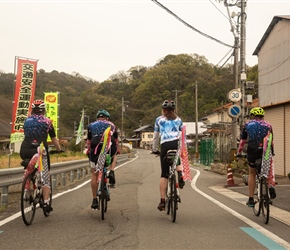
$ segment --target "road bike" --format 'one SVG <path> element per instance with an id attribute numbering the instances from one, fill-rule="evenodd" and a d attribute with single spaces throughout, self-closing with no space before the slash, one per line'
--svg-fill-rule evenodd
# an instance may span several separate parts
<path id="1" fill-rule="evenodd" d="M 45 149 L 42 149 L 29 160 L 29 159 L 24 160 L 22 164 L 26 168 L 25 173 L 23 177 L 21 192 L 21 212 L 23 221 L 27 226 L 31 225 L 34 219 L 36 210 L 39 207 L 43 209 L 43 213 L 45 217 L 49 216 L 50 212 L 44 209 L 44 200 L 43 195 L 42 188 L 44 184 L 44 180 L 49 180 L 51 188 L 52 182 L 48 171 L 42 171 L 38 160 L 40 159 L 47 162 L 47 154 Z M 50 187 L 50 196 L 49 205 L 52 212 L 52 190 Z M 52 154 L 59 153 L 61 152 L 52 149 L 49 153 Z"/>
<path id="2" fill-rule="evenodd" d="M 100 208 L 101 212 L 101 217 L 103 221 L 104 219 L 106 211 L 107 213 L 108 201 L 110 201 L 110 191 L 109 189 L 114 187 L 114 185 L 110 184 L 108 184 L 108 176 L 107 167 L 111 165 L 112 159 L 113 158 L 109 155 L 111 154 L 106 154 L 106 159 L 104 165 L 104 167 L 100 170 L 99 171 L 98 177 L 99 183 L 97 192 L 97 196 L 99 199 Z"/>
<path id="3" fill-rule="evenodd" d="M 257 159 L 255 162 L 256 176 L 255 181 L 254 202 L 255 204 L 253 208 L 253 212 L 256 216 L 260 216 L 261 213 L 263 220 L 264 224 L 268 224 L 270 216 L 270 204 L 272 204 L 272 202 L 269 191 L 268 179 L 264 176 L 261 173 L 261 171 L 262 159 Z M 236 157 L 241 157 L 246 158 L 246 155 L 236 155 Z"/>
<path id="4" fill-rule="evenodd" d="M 268 225 L 270 214 L 270 204 L 272 204 L 271 198 L 270 197 L 267 178 L 263 176 L 260 174 L 261 170 L 261 165 L 262 159 L 258 159 L 255 163 L 256 171 L 256 176 L 255 187 L 254 198 L 255 206 L 253 207 L 253 211 L 256 216 L 258 216 L 262 213 L 263 222 Z"/>
<path id="5" fill-rule="evenodd" d="M 163 160 L 168 162 L 170 164 L 169 171 L 168 183 L 166 195 L 166 199 L 165 204 L 166 204 L 167 212 L 168 216 L 169 214 L 171 215 L 171 219 L 173 223 L 176 221 L 176 214 L 178 209 L 178 205 L 181 201 L 179 192 L 178 177 L 176 166 L 179 160 L 179 158 L 177 155 L 177 150 L 168 150 Z"/>
<path id="6" fill-rule="evenodd" d="M 179 190 L 178 175 L 176 167 L 178 165 L 179 159 L 178 154 L 178 150 L 168 150 L 166 154 L 162 160 L 167 162 L 169 165 L 169 172 L 167 188 L 166 193 L 165 205 L 167 212 L 168 216 L 169 214 L 171 215 L 171 219 L 173 223 L 176 221 L 176 216 L 178 208 L 178 203 L 181 203 L 181 200 Z M 155 156 L 160 156 L 160 152 L 158 151 L 154 153 L 157 155 Z"/>

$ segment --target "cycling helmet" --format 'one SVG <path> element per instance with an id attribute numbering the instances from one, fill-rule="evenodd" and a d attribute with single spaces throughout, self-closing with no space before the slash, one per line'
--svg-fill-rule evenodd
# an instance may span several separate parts
<path id="1" fill-rule="evenodd" d="M 255 107 L 250 110 L 250 115 L 259 116 L 264 116 L 265 115 L 265 111 L 260 107 Z"/>
<path id="2" fill-rule="evenodd" d="M 46 109 L 46 105 L 44 101 L 40 99 L 36 100 L 32 103 L 32 110 L 40 112 L 44 111 Z"/>
<path id="3" fill-rule="evenodd" d="M 97 118 L 101 117 L 105 117 L 110 118 L 110 114 L 105 110 L 99 110 L 97 113 Z"/>
<path id="4" fill-rule="evenodd" d="M 171 100 L 165 100 L 162 105 L 162 108 L 165 109 L 173 109 L 174 111 L 175 107 L 175 102 Z"/>

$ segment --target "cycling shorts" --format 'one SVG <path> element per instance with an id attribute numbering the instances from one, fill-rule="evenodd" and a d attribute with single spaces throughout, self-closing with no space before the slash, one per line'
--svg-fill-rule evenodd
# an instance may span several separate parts
<path id="1" fill-rule="evenodd" d="M 169 163 L 166 161 L 164 161 L 164 157 L 166 156 L 168 150 L 177 150 L 178 148 L 178 144 L 179 140 L 173 140 L 175 141 L 170 141 L 162 143 L 161 146 L 161 152 L 160 156 L 161 166 L 161 177 L 168 179 L 169 175 L 169 171 L 170 163 Z"/>

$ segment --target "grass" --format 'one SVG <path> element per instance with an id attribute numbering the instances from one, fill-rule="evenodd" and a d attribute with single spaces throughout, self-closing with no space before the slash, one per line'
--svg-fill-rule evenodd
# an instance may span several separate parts
<path id="1" fill-rule="evenodd" d="M 86 159 L 88 157 L 84 154 L 79 153 L 81 152 L 74 153 L 76 152 L 66 152 L 58 155 L 56 154 L 50 156 L 51 162 L 51 164 L 59 162 L 62 162 L 76 160 Z M 7 154 L 3 155 L 0 156 L 0 169 L 5 169 L 10 168 L 21 167 L 20 163 L 21 161 L 19 154 L 15 153 L 14 153 L 9 157 Z"/>

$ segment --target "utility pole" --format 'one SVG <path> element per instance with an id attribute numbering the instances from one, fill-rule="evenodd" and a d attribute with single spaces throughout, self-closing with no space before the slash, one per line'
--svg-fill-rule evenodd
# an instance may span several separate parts
<path id="1" fill-rule="evenodd" d="M 178 90 L 172 90 L 172 92 L 175 92 L 175 98 L 176 108 L 175 109 L 177 115 L 177 102 L 178 104 L 177 95 L 178 93 L 182 91 Z"/>
<path id="2" fill-rule="evenodd" d="M 197 163 L 198 155 L 199 155 L 198 148 L 198 86 L 196 82 L 195 87 L 195 133 L 196 131 L 195 136 L 195 149 L 196 161 Z"/>
<path id="3" fill-rule="evenodd" d="M 246 4 L 246 0 L 241 0 L 240 4 L 241 10 L 241 32 L 240 37 L 241 35 L 240 54 L 240 67 L 241 71 L 240 78 L 240 84 L 242 96 L 241 101 L 241 114 L 240 125 L 242 125 L 244 124 L 245 112 L 245 91 L 246 73 L 245 51 L 246 35 L 246 30 L 245 26 L 246 14 L 245 10 Z"/>
<path id="4" fill-rule="evenodd" d="M 129 101 L 124 101 L 124 97 L 122 97 L 122 111 L 121 126 L 121 137 L 120 135 L 121 141 L 121 148 L 122 150 L 123 142 L 122 144 L 123 137 L 122 139 L 123 135 L 123 122 L 125 109 L 125 105 L 124 104 Z"/>
<path id="5" fill-rule="evenodd" d="M 238 68 L 238 60 L 239 54 L 238 56 L 239 50 L 239 38 L 237 35 L 235 38 L 234 56 L 234 81 L 233 88 L 236 89 L 238 88 L 238 84 L 239 78 L 238 73 L 239 75 Z M 237 148 L 237 142 L 236 138 L 237 134 L 237 119 L 238 118 L 234 117 L 232 119 L 232 144 L 231 146 L 232 150 L 236 150 Z"/>

